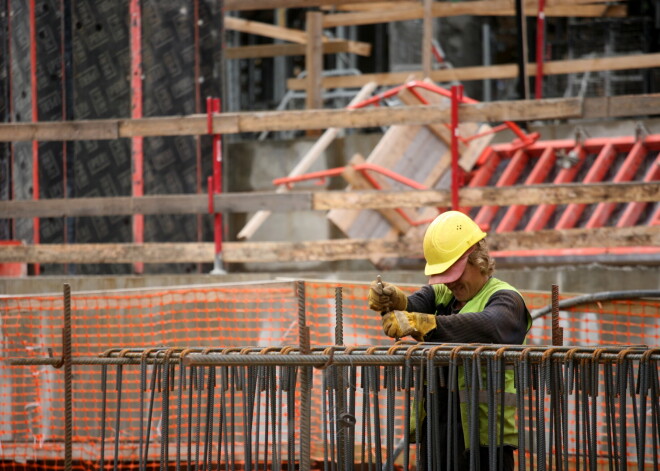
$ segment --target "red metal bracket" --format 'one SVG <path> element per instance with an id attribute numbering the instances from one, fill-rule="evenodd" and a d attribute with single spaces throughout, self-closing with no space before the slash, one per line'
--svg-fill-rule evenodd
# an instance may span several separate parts
<path id="1" fill-rule="evenodd" d="M 459 121 L 458 108 L 459 102 L 463 100 L 463 86 L 459 85 L 451 87 L 451 176 L 451 188 L 452 210 L 458 210 L 459 206 L 459 189 L 463 183 L 463 174 L 458 162 L 459 158 L 459 149 L 458 145 L 459 131 Z"/>
<path id="2" fill-rule="evenodd" d="M 452 98 L 452 92 L 444 88 L 428 82 L 418 80 L 414 80 L 390 89 L 354 105 L 351 109 L 355 109 L 378 104 L 383 100 L 394 96 L 404 89 L 409 90 L 422 104 L 429 104 L 427 100 L 416 90 L 418 88 L 427 90 L 450 99 Z M 492 133 L 499 132 L 506 129 L 510 129 L 515 134 L 519 140 L 513 142 L 517 148 L 527 147 L 537 141 L 539 137 L 539 133 L 535 133 L 527 134 L 515 123 L 511 121 L 504 121 L 504 124 L 482 134 L 478 137 Z M 467 104 L 475 104 L 479 101 L 461 95 L 458 103 Z M 466 138 L 463 142 L 467 142 Z"/>
<path id="3" fill-rule="evenodd" d="M 428 187 L 416 181 L 401 175 L 391 170 L 376 164 L 366 162 L 350 166 L 350 168 L 359 171 L 368 182 L 377 190 L 382 190 L 382 186 L 378 182 L 369 172 L 377 173 L 409 187 L 419 190 L 428 190 Z M 289 177 L 278 178 L 273 180 L 273 184 L 277 186 L 284 185 L 291 189 L 293 184 L 301 181 L 325 179 L 329 177 L 339 176 L 349 168 L 345 166 Z M 394 208 L 410 226 L 418 226 L 430 223 L 433 219 L 414 220 L 404 211 L 400 208 Z M 439 212 L 445 208 L 438 208 Z"/>

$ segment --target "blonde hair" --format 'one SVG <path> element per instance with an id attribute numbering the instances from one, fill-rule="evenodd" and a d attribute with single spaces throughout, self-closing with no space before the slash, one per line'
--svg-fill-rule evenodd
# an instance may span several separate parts
<path id="1" fill-rule="evenodd" d="M 495 269 L 495 261 L 489 254 L 486 240 L 482 239 L 474 246 L 474 250 L 468 255 L 468 263 L 469 263 L 479 268 L 481 274 L 491 276 Z"/>

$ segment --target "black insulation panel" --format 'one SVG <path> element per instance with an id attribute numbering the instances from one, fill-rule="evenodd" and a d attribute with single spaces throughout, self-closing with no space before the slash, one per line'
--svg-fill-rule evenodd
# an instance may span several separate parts
<path id="1" fill-rule="evenodd" d="M 38 119 L 44 121 L 126 118 L 131 117 L 131 57 L 129 0 L 36 0 L 37 85 Z M 141 0 L 143 93 L 143 116 L 166 116 L 205 112 L 206 96 L 220 97 L 220 82 L 221 30 L 221 3 L 213 0 Z M 132 144 L 129 139 L 102 141 L 46 142 L 38 145 L 40 198 L 131 196 Z M 206 192 L 206 179 L 211 173 L 211 137 L 183 137 L 144 138 L 144 194 L 172 194 Z M 2 5 L 0 48 L 0 118 L 4 122 L 32 122 L 30 10 L 28 2 L 7 2 Z M 108 217 L 46 218 L 40 220 L 40 243 L 124 243 L 132 241 L 132 219 L 129 215 Z M 210 216 L 163 215 L 145 217 L 144 242 L 209 241 L 213 238 Z M 0 146 L 0 169 L 8 169 L 0 181 L 0 198 L 32 199 L 32 142 Z M 129 264 L 42 265 L 42 274 L 76 273 L 83 274 L 128 274 L 135 269 Z M 19 219 L 13 224 L 9 220 L 0 221 L 0 236 L 33 242 L 33 220 Z M 189 272 L 203 268 L 192 264 L 188 266 L 144 266 L 145 272 Z"/>

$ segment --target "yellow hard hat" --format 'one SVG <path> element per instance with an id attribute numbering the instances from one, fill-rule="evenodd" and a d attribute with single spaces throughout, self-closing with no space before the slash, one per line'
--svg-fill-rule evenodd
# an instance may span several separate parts
<path id="1" fill-rule="evenodd" d="M 425 275 L 429 276 L 442 273 L 449 269 L 453 264 L 475 244 L 487 236 L 472 219 L 460 211 L 446 211 L 435 218 L 426 231 L 423 242 L 423 249 L 426 262 Z"/>

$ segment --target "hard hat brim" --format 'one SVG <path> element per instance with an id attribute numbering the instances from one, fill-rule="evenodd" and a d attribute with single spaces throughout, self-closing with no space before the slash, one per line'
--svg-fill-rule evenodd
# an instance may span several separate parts
<path id="1" fill-rule="evenodd" d="M 437 284 L 444 284 L 453 282 L 460 278 L 464 271 L 468 261 L 469 254 L 474 250 L 474 246 L 467 251 L 453 264 L 446 270 L 444 272 L 430 276 L 428 284 L 432 285 Z"/>

